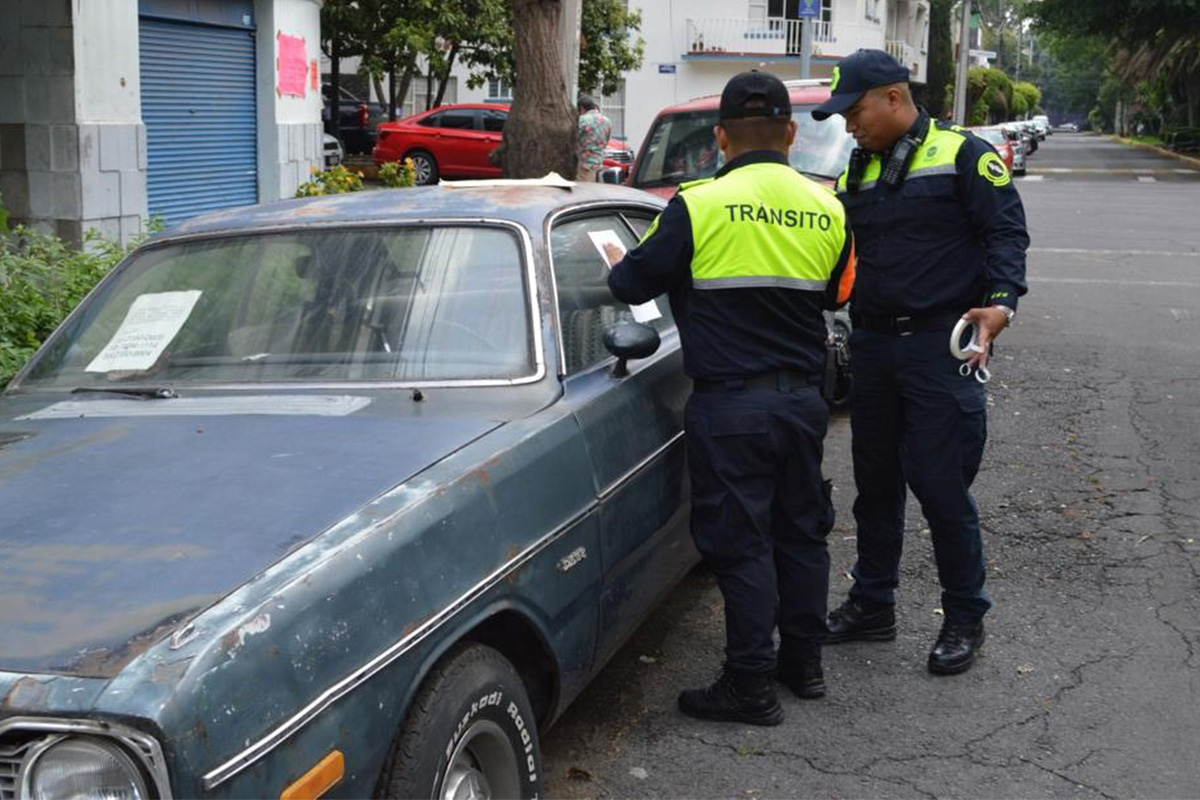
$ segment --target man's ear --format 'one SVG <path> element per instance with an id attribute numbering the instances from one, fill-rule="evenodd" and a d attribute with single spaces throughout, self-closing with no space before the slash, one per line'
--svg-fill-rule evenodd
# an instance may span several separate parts
<path id="1" fill-rule="evenodd" d="M 729 145 L 729 139 L 723 127 L 718 124 L 713 129 L 717 144 L 718 147 L 721 152 L 727 152 Z"/>
<path id="2" fill-rule="evenodd" d="M 786 142 L 789 149 L 791 148 L 795 140 L 798 130 L 798 125 L 794 119 L 789 121 L 787 138 Z"/>

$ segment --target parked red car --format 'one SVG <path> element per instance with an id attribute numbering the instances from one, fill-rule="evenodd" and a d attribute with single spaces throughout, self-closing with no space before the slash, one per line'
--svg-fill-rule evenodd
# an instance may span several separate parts
<path id="1" fill-rule="evenodd" d="M 490 161 L 489 155 L 501 143 L 503 127 L 509 113 L 509 106 L 500 104 L 457 104 L 442 106 L 395 122 L 383 123 L 378 126 L 378 138 L 373 154 L 376 165 L 412 158 L 416 171 L 417 185 L 436 184 L 440 178 L 482 178 L 499 177 L 502 171 Z M 604 166 L 623 169 L 622 178 L 627 173 L 633 159 L 631 150 L 620 140 L 610 139 L 605 155 Z"/>
<path id="2" fill-rule="evenodd" d="M 997 127 L 972 127 L 967 129 L 972 133 L 988 142 L 998 153 L 1008 168 L 1010 173 L 1014 173 L 1014 151 L 1004 131 Z"/>

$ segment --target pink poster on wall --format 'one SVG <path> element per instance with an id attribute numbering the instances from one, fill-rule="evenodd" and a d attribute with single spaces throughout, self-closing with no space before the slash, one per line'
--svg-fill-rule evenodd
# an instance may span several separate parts
<path id="1" fill-rule="evenodd" d="M 305 97 L 308 72 L 308 61 L 306 54 L 304 38 L 289 36 L 281 32 L 277 34 L 278 70 L 277 90 L 279 94 L 300 97 Z"/>

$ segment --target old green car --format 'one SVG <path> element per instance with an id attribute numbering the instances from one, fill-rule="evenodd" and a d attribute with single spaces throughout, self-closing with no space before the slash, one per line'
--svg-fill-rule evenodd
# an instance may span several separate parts
<path id="1" fill-rule="evenodd" d="M 0 399 L 0 798 L 107 797 L 533 797 L 541 790 L 540 736 L 696 560 L 688 532 L 682 417 L 689 384 L 682 371 L 678 335 L 665 301 L 632 310 L 610 297 L 599 242 L 632 245 L 662 207 L 662 200 L 627 188 L 562 184 L 446 186 L 290 201 L 208 215 L 174 228 L 133 252 L 67 319 Z"/>

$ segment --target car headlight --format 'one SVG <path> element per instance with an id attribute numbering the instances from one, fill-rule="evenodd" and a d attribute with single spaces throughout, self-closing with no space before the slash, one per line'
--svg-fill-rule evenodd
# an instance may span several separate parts
<path id="1" fill-rule="evenodd" d="M 27 789 L 26 797 L 33 800 L 147 800 L 150 796 L 146 783 L 138 766 L 118 745 L 94 737 L 67 737 L 43 750 L 28 767 L 28 775 L 25 782 Z"/>

